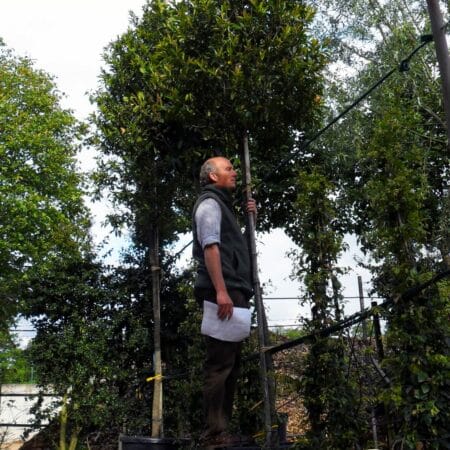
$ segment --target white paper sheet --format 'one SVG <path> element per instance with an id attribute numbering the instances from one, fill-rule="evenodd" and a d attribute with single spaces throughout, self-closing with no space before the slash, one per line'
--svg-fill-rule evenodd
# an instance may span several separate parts
<path id="1" fill-rule="evenodd" d="M 233 307 L 233 314 L 230 319 L 220 320 L 217 314 L 218 305 L 212 302 L 204 301 L 203 306 L 203 317 L 201 327 L 201 334 L 206 335 L 221 340 L 231 342 L 240 342 L 249 336 L 251 323 L 251 312 L 248 308 Z"/>

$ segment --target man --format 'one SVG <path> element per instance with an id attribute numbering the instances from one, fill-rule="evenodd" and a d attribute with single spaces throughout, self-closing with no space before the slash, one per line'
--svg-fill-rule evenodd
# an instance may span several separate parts
<path id="1" fill-rule="evenodd" d="M 248 301 L 253 294 L 251 265 L 247 242 L 236 220 L 232 205 L 232 193 L 236 187 L 237 175 L 230 161 L 223 157 L 215 157 L 207 160 L 203 165 L 200 172 L 200 180 L 203 190 L 194 207 L 193 214 L 193 254 L 198 263 L 197 275 L 194 291 L 197 300 L 201 305 L 205 301 L 216 303 L 218 307 L 217 314 L 220 320 L 225 321 L 232 317 L 234 307 L 249 308 Z M 204 370 L 205 376 L 203 393 L 206 429 L 202 436 L 203 445 L 229 445 L 239 442 L 239 438 L 230 434 L 227 428 L 232 414 L 233 398 L 239 371 L 242 342 L 231 342 L 206 336 L 206 358 Z M 256 214 L 256 202 L 252 199 L 247 202 L 247 211 Z"/>

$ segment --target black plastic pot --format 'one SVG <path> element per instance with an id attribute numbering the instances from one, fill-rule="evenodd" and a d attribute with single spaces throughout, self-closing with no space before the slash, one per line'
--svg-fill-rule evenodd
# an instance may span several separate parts
<path id="1" fill-rule="evenodd" d="M 126 436 L 119 436 L 119 450 L 184 450 L 193 449 L 190 439 L 168 438 L 158 438 Z M 260 446 L 244 445 L 242 446 L 237 445 L 233 446 L 229 446 L 217 447 L 218 450 L 261 450 Z M 286 442 L 279 445 L 278 449 L 292 449 L 292 444 Z"/>
<path id="2" fill-rule="evenodd" d="M 228 446 L 217 447 L 216 450 L 263 450 L 263 447 L 261 447 L 256 445 L 252 445 L 246 444 L 248 445 L 241 445 L 243 446 L 238 445 Z M 291 443 L 284 443 L 278 445 L 277 449 L 281 450 L 284 449 L 291 449 L 293 448 Z M 265 450 L 270 450 L 266 447 L 264 447 Z M 204 450 L 200 448 L 199 448 L 196 450 Z M 272 447 L 269 448 L 272 449 Z"/>
<path id="3" fill-rule="evenodd" d="M 145 437 L 135 436 L 137 437 L 129 436 L 119 436 L 119 450 L 174 450 L 185 449 L 189 447 L 190 441 L 189 439 L 167 438 L 157 438 Z"/>

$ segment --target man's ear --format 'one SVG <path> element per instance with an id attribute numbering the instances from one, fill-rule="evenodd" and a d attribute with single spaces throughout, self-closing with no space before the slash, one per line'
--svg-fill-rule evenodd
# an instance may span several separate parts
<path id="1" fill-rule="evenodd" d="M 207 175 L 209 175 L 209 179 L 214 183 L 217 182 L 218 178 L 216 173 L 215 172 L 211 172 Z"/>

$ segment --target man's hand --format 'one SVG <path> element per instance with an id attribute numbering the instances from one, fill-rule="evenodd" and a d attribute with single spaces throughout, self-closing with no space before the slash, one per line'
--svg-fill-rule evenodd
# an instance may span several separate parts
<path id="1" fill-rule="evenodd" d="M 233 313 L 233 303 L 231 299 L 226 291 L 222 292 L 217 292 L 216 300 L 218 307 L 218 317 L 222 320 L 229 319 L 232 317 Z"/>
<path id="2" fill-rule="evenodd" d="M 255 217 L 256 219 L 257 211 L 256 202 L 253 198 L 249 198 L 247 202 L 246 207 L 247 212 L 252 213 Z"/>

